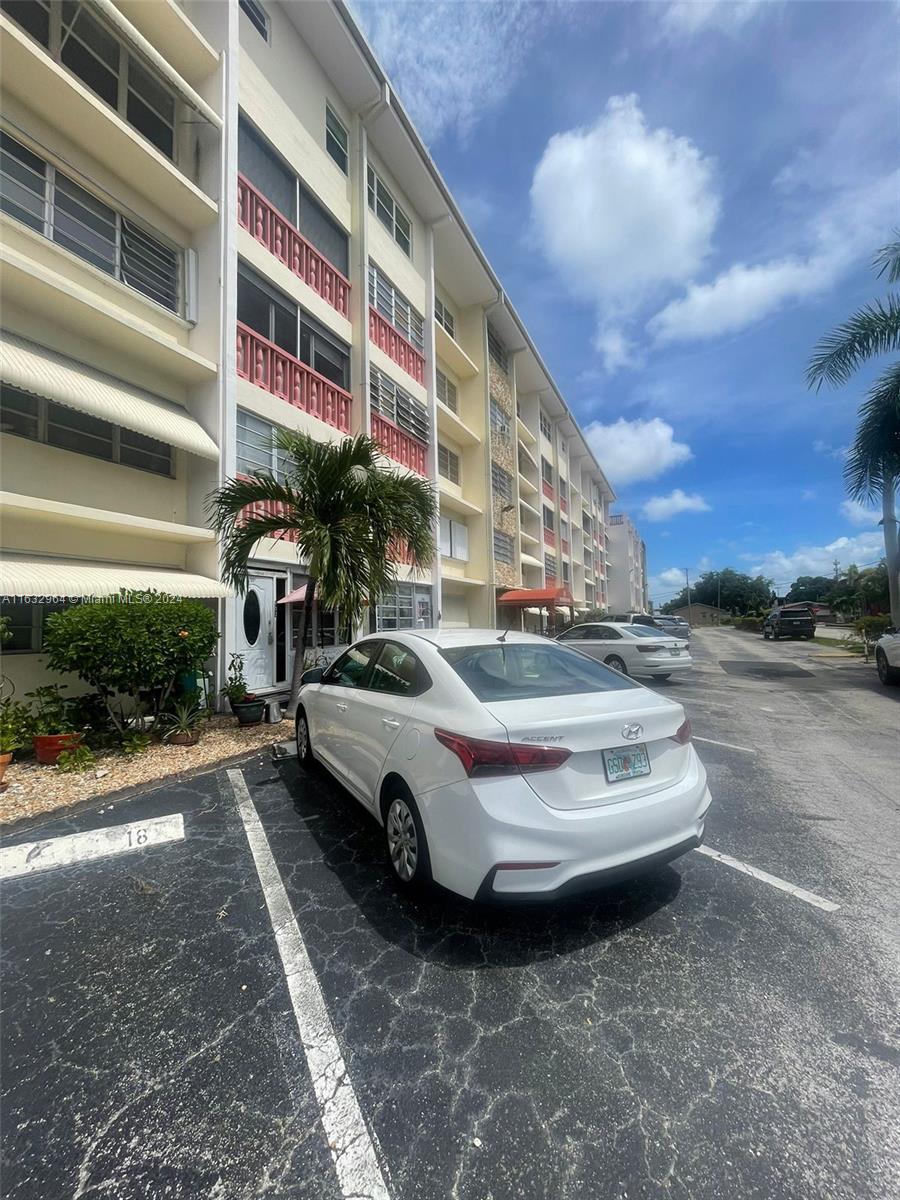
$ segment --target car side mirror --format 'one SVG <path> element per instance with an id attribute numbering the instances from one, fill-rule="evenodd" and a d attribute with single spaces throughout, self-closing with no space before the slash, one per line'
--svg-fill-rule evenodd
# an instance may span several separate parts
<path id="1" fill-rule="evenodd" d="M 305 671 L 301 676 L 301 685 L 319 683 L 322 679 L 324 673 L 324 669 L 320 667 L 316 667 Z"/>

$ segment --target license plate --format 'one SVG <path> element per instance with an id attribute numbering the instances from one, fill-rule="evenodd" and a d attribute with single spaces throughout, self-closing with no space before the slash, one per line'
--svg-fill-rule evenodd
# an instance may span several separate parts
<path id="1" fill-rule="evenodd" d="M 670 655 L 674 656 L 678 656 L 681 652 L 680 648 L 670 648 Z"/>
<path id="2" fill-rule="evenodd" d="M 633 746 L 619 747 L 602 751 L 606 775 L 609 782 L 613 782 L 640 777 L 650 774 L 650 763 L 645 743 Z"/>

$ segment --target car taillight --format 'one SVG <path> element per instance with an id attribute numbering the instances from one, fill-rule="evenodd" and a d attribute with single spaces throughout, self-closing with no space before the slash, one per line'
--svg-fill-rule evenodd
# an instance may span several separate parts
<path id="1" fill-rule="evenodd" d="M 649 653 L 661 651 L 664 647 L 660 645 L 647 645 L 641 644 L 637 646 L 640 652 Z"/>
<path id="2" fill-rule="evenodd" d="M 563 748 L 490 741 L 452 733 L 441 729 L 435 729 L 435 738 L 459 757 L 468 776 L 485 776 L 551 770 L 560 766 L 570 757 L 571 751 Z"/>
<path id="3" fill-rule="evenodd" d="M 672 739 L 682 745 L 690 743 L 692 739 L 692 730 L 689 718 L 685 720 L 673 736 Z"/>

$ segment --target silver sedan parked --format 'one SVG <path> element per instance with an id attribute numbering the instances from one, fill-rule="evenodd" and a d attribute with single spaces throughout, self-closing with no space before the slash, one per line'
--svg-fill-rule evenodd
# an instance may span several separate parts
<path id="1" fill-rule="evenodd" d="M 687 642 L 683 639 L 645 625 L 605 622 L 576 625 L 559 635 L 556 639 L 571 645 L 583 653 L 627 675 L 647 676 L 660 680 L 668 679 L 671 674 L 685 672 L 693 665 Z"/>

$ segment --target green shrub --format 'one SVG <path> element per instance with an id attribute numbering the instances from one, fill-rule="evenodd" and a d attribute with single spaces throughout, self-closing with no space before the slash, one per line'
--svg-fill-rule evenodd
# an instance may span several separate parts
<path id="1" fill-rule="evenodd" d="M 854 622 L 854 628 L 859 634 L 863 635 L 870 641 L 877 641 L 892 624 L 891 618 L 887 616 L 871 616 L 861 618 Z"/>
<path id="2" fill-rule="evenodd" d="M 0 754 L 11 753 L 30 744 L 31 738 L 31 716 L 29 707 L 8 697 L 0 701 Z"/>
<path id="3" fill-rule="evenodd" d="M 125 735 L 129 717 L 149 712 L 154 727 L 181 675 L 200 671 L 213 651 L 218 637 L 214 612 L 198 601 L 172 598 L 156 593 L 123 593 L 111 602 L 81 604 L 50 616 L 46 621 L 45 644 L 50 670 L 75 673 L 103 697 L 110 719 L 121 737 Z"/>
<path id="4" fill-rule="evenodd" d="M 121 748 L 124 754 L 135 757 L 143 753 L 149 748 L 152 743 L 152 738 L 147 734 L 135 732 L 130 732 L 125 734 L 122 740 Z"/>
<path id="5" fill-rule="evenodd" d="M 87 746 L 80 745 L 72 749 L 61 751 L 57 759 L 57 768 L 64 773 L 80 773 L 94 765 L 96 760 L 94 754 Z"/>

